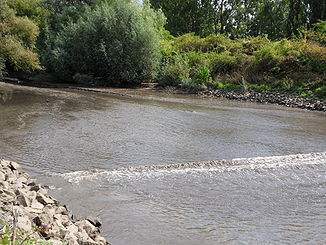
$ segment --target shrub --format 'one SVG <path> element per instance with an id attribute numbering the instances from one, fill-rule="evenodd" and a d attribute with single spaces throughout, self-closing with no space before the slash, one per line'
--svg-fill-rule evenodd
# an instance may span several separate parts
<path id="1" fill-rule="evenodd" d="M 315 95 L 320 98 L 326 98 L 326 86 L 322 86 L 324 87 L 317 88 L 315 91 Z"/>
<path id="2" fill-rule="evenodd" d="M 185 87 L 197 87 L 201 85 L 223 89 L 231 89 L 252 90 L 262 92 L 272 91 L 279 92 L 301 93 L 305 96 L 313 96 L 316 92 L 315 90 L 325 85 L 326 61 L 326 49 L 318 43 L 303 38 L 299 39 L 285 39 L 278 41 L 270 41 L 266 36 L 250 37 L 245 39 L 233 40 L 223 35 L 212 35 L 202 38 L 191 33 L 177 38 L 173 40 L 165 40 L 164 53 L 164 63 L 169 65 L 165 67 L 165 77 L 169 74 L 167 81 L 169 85 Z M 181 54 L 187 59 L 185 63 L 184 58 L 180 64 L 174 59 Z M 297 88 L 303 88 L 298 92 Z M 176 79 L 174 83 L 172 79 Z"/>
<path id="3" fill-rule="evenodd" d="M 264 84 L 251 84 L 253 85 L 249 85 L 248 89 L 254 91 L 262 93 L 265 93 L 273 90 L 273 89 L 270 85 Z"/>
<path id="4" fill-rule="evenodd" d="M 85 14 L 75 23 L 69 23 L 55 38 L 54 46 L 47 51 L 46 67 L 55 72 L 61 74 L 61 78 L 67 80 L 72 80 L 73 75 L 77 73 L 88 75 L 101 78 L 105 85 L 114 86 L 132 86 L 137 85 L 144 81 L 152 80 L 155 76 L 160 62 L 159 38 L 160 34 L 158 29 L 154 24 L 155 20 L 148 21 L 152 18 L 147 14 L 136 4 L 125 1 L 115 1 L 111 4 L 104 1 L 93 9 L 87 8 Z"/>
<path id="5" fill-rule="evenodd" d="M 202 84 L 205 85 L 211 82 L 212 78 L 211 77 L 209 68 L 205 66 L 203 66 L 198 68 L 194 78 L 195 82 L 196 80 L 198 84 Z"/>
<path id="6" fill-rule="evenodd" d="M 77 73 L 73 76 L 73 80 L 78 83 L 83 84 L 93 85 L 97 82 L 96 81 L 93 76 L 89 75 L 82 74 L 78 73 Z"/>
<path id="7" fill-rule="evenodd" d="M 266 46 L 261 49 L 254 52 L 254 56 L 255 58 L 254 63 L 255 67 L 258 72 L 274 72 L 274 73 L 279 71 L 280 64 L 283 62 L 284 58 L 280 52 L 277 45 L 276 44 L 273 44 Z"/>
<path id="8" fill-rule="evenodd" d="M 189 33 L 175 39 L 175 40 L 173 44 L 177 49 L 183 52 L 194 51 L 199 51 L 202 49 L 203 43 L 202 39 L 198 36 L 197 35 L 196 37 L 194 33 Z"/>
<path id="9" fill-rule="evenodd" d="M 30 232 L 27 232 L 19 230 L 18 230 L 12 226 L 14 225 L 9 225 L 0 221 L 0 243 L 3 245 L 19 244 L 22 245 L 30 245 L 34 244 L 41 245 L 47 245 L 50 243 L 43 241 L 41 241 L 33 236 L 39 229 L 38 227 L 34 227 L 34 231 Z"/>
<path id="10" fill-rule="evenodd" d="M 265 36 L 260 36 L 256 37 L 249 38 L 246 40 L 242 41 L 242 50 L 245 54 L 249 55 L 253 55 L 254 52 L 260 50 L 264 47 L 269 45 L 272 42 Z"/>
<path id="11" fill-rule="evenodd" d="M 215 52 L 219 53 L 227 51 L 235 50 L 241 46 L 238 46 L 238 42 L 234 40 L 232 40 L 226 36 L 221 34 L 216 35 L 214 34 L 211 35 L 203 39 L 202 50 L 204 52 Z"/>
<path id="12" fill-rule="evenodd" d="M 224 35 L 218 34 L 214 34 L 210 35 L 205 38 L 202 38 L 198 36 L 194 35 L 194 33 L 189 33 L 182 36 L 178 37 L 174 40 L 173 44 L 177 49 L 178 51 L 183 52 L 195 51 L 208 52 L 215 52 L 219 53 L 227 51 L 235 52 L 241 48 L 241 43 L 235 40 L 231 40 L 231 39 Z"/>
<path id="13" fill-rule="evenodd" d="M 216 88 L 223 90 L 227 90 L 227 91 L 231 90 L 238 91 L 242 90 L 243 88 L 241 85 L 227 82 L 219 82 L 216 84 Z"/>
<path id="14" fill-rule="evenodd" d="M 205 89 L 207 88 L 206 84 L 199 80 L 187 79 L 185 81 L 184 79 L 180 85 L 181 88 L 193 90 L 200 90 Z"/>
<path id="15" fill-rule="evenodd" d="M 215 74 L 221 74 L 230 73 L 238 69 L 239 68 L 236 57 L 231 55 L 229 52 L 224 52 L 220 54 L 211 54 L 209 60 L 210 58 L 210 63 L 211 71 Z"/>
<path id="16" fill-rule="evenodd" d="M 158 78 L 159 85 L 164 86 L 180 86 L 180 84 L 186 82 L 184 81 L 190 80 L 190 72 L 191 68 L 189 64 L 189 60 L 187 56 L 178 54 L 176 55 L 175 55 L 162 66 L 162 69 L 159 75 L 159 80 Z"/>
<path id="17" fill-rule="evenodd" d="M 316 23 L 313 25 L 313 29 L 308 33 L 308 38 L 317 42 L 321 44 L 325 47 L 326 45 L 326 20 L 322 21 L 320 21 Z"/>

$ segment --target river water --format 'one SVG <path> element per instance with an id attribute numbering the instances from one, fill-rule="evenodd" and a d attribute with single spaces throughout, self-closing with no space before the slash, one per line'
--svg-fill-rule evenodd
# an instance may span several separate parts
<path id="1" fill-rule="evenodd" d="M 274 105 L 263 105 L 241 102 L 233 102 L 217 99 L 205 99 L 194 96 L 170 95 L 141 91 L 130 96 L 121 96 L 60 89 L 29 88 L 0 83 L 0 158 L 19 162 L 29 174 L 50 187 L 52 195 L 68 206 L 77 219 L 89 215 L 98 216 L 103 220 L 102 234 L 114 245 L 146 245 L 159 244 L 170 245 L 252 244 L 293 244 L 297 243 L 322 244 L 326 237 L 326 114 L 282 107 Z M 210 161 L 226 159 L 229 161 Z"/>

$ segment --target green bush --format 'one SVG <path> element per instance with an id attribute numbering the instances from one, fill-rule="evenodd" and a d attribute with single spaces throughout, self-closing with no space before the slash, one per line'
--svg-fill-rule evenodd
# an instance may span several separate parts
<path id="1" fill-rule="evenodd" d="M 185 83 L 185 81 L 190 80 L 190 74 L 191 68 L 189 64 L 189 60 L 187 56 L 178 54 L 176 55 L 175 55 L 163 65 L 160 73 L 158 77 L 158 81 L 160 86 L 172 86 L 179 87 L 181 83 Z"/>
<path id="2" fill-rule="evenodd" d="M 316 98 L 317 97 L 322 98 L 326 98 L 326 86 L 322 86 L 324 87 L 317 88 L 315 91 Z"/>
<path id="3" fill-rule="evenodd" d="M 37 227 L 34 228 L 34 231 L 28 232 L 23 231 L 19 230 L 14 230 L 13 225 L 9 225 L 0 221 L 0 244 L 3 245 L 19 244 L 22 245 L 33 245 L 31 244 L 38 245 L 47 245 L 50 243 L 43 241 L 38 241 L 38 239 L 34 238 L 33 235 L 35 233 L 40 229 Z"/>
<path id="4" fill-rule="evenodd" d="M 217 34 L 219 35 L 213 34 L 208 36 L 204 38 L 197 36 L 193 33 L 189 33 L 182 36 L 176 38 L 173 42 L 173 46 L 175 46 L 179 52 L 185 52 L 193 51 L 208 52 L 215 52 L 219 53 L 227 51 L 235 52 L 241 48 L 241 42 L 236 40 L 232 40 L 225 35 Z"/>
<path id="5" fill-rule="evenodd" d="M 255 67 L 258 72 L 272 72 L 276 73 L 279 72 L 279 68 L 285 57 L 283 56 L 278 48 L 279 48 L 279 46 L 275 44 L 271 44 L 271 45 L 266 46 L 261 49 L 254 52 L 254 56 L 255 58 L 254 63 Z"/>
<path id="6" fill-rule="evenodd" d="M 96 83 L 96 81 L 93 76 L 89 75 L 82 74 L 78 73 L 77 73 L 73 76 L 73 80 L 77 83 L 88 85 L 95 85 Z"/>
<path id="7" fill-rule="evenodd" d="M 230 73 L 235 71 L 240 68 L 239 67 L 237 60 L 237 57 L 233 56 L 228 52 L 224 52 L 220 54 L 214 53 L 216 54 L 211 54 L 209 60 L 210 58 L 210 63 L 211 71 L 215 74 L 221 74 Z"/>
<path id="8" fill-rule="evenodd" d="M 198 84 L 202 84 L 205 85 L 211 82 L 212 79 L 210 73 L 211 75 L 209 68 L 205 66 L 203 66 L 198 68 L 194 78 L 196 80 Z"/>
<path id="9" fill-rule="evenodd" d="M 208 66 L 208 62 L 207 57 L 205 53 L 191 51 L 186 53 L 176 54 L 171 58 L 167 61 L 163 67 L 158 79 L 160 86 L 172 86 L 190 89 L 201 89 L 206 88 L 212 79 L 210 70 Z"/>
<path id="10" fill-rule="evenodd" d="M 262 93 L 273 91 L 273 90 L 272 86 L 265 84 L 252 84 L 250 85 L 249 85 L 248 89 L 254 91 Z"/>
<path id="11" fill-rule="evenodd" d="M 184 87 L 197 87 L 204 86 L 222 89 L 233 90 L 251 90 L 261 92 L 275 91 L 276 92 L 286 92 L 300 94 L 307 96 L 314 96 L 316 88 L 319 88 L 325 84 L 326 66 L 326 48 L 319 44 L 303 38 L 291 39 L 285 39 L 278 41 L 271 41 L 265 36 L 251 37 L 233 40 L 223 35 L 212 35 L 202 38 L 191 33 L 172 39 L 164 40 L 162 47 L 162 51 L 164 64 L 169 64 L 163 68 L 164 81 L 169 85 Z M 175 57 L 186 57 L 178 61 Z M 302 91 L 298 92 L 297 88 L 302 88 Z"/>
<path id="12" fill-rule="evenodd" d="M 321 44 L 325 47 L 326 45 L 326 20 L 322 21 L 320 21 L 314 24 L 312 29 L 308 34 L 308 38 Z"/>
<path id="13" fill-rule="evenodd" d="M 158 69 L 161 57 L 160 52 L 159 41 L 160 33 L 152 17 L 148 14 L 148 10 L 141 9 L 137 4 L 126 1 L 115 1 L 110 4 L 104 1 L 93 9 L 87 8 L 82 17 L 75 23 L 71 22 L 55 37 L 55 41 L 52 48 L 46 49 L 46 67 L 50 70 L 60 75 L 62 79 L 69 80 L 77 73 L 93 76 L 101 79 L 105 85 L 112 86 L 132 86 L 140 84 L 143 81 L 149 81 L 154 78 Z"/>
<path id="14" fill-rule="evenodd" d="M 194 51 L 201 51 L 203 44 L 203 38 L 202 40 L 199 36 L 195 36 L 195 34 L 193 33 L 189 33 L 175 39 L 175 40 L 173 43 L 174 46 L 179 50 L 183 52 Z"/>
<path id="15" fill-rule="evenodd" d="M 215 88 L 223 90 L 227 90 L 227 91 L 231 90 L 238 91 L 242 90 L 243 88 L 241 85 L 227 82 L 220 82 L 216 84 Z"/>
<path id="16" fill-rule="evenodd" d="M 260 50 L 264 47 L 270 45 L 271 41 L 265 36 L 259 36 L 257 37 L 253 37 L 242 41 L 242 52 L 243 52 L 248 55 L 253 55 L 254 52 Z"/>
<path id="17" fill-rule="evenodd" d="M 180 85 L 181 88 L 193 90 L 200 90 L 205 89 L 207 88 L 206 84 L 199 80 L 195 79 L 186 79 L 188 80 L 183 80 L 181 84 Z"/>

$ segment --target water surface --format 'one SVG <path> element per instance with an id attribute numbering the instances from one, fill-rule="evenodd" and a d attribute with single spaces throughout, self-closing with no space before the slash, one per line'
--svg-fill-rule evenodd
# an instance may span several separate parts
<path id="1" fill-rule="evenodd" d="M 272 105 L 264 105 L 242 102 L 233 102 L 217 99 L 203 99 L 195 96 L 167 95 L 142 92 L 133 97 L 98 94 L 71 90 L 43 89 L 13 86 L 0 83 L 0 157 L 20 162 L 28 172 L 43 183 L 53 186 L 52 194 L 68 206 L 78 218 L 87 215 L 101 216 L 103 223 L 102 233 L 113 244 L 209 244 L 227 243 L 234 244 L 307 243 L 316 244 L 325 240 L 326 211 L 326 153 L 310 154 L 316 152 L 326 152 L 326 113 L 299 110 Z M 175 166 L 170 164 L 236 158 L 255 158 L 237 161 L 218 162 L 214 164 Z"/>

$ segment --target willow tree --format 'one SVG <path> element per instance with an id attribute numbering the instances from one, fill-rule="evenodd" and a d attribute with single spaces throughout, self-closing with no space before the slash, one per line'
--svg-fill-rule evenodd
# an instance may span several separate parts
<path id="1" fill-rule="evenodd" d="M 159 45 L 160 33 L 155 16 L 147 7 L 141 8 L 138 4 L 127 1 L 115 1 L 109 3 L 104 1 L 92 8 L 88 6 L 77 21 L 68 23 L 60 32 L 53 36 L 54 42 L 46 51 L 45 65 L 48 70 L 66 80 L 74 80 L 78 82 L 91 82 L 91 77 L 105 85 L 112 86 L 132 86 L 137 85 L 144 81 L 148 81 L 153 79 L 159 67 L 160 59 L 160 47 Z"/>

